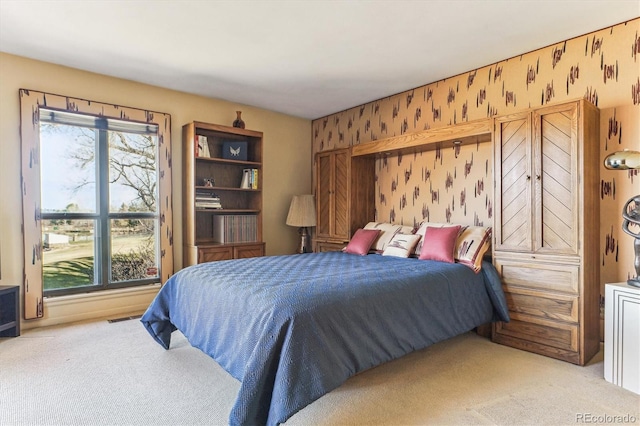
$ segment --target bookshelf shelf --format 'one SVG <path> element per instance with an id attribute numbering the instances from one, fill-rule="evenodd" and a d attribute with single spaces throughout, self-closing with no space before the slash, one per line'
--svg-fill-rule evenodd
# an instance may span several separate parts
<path id="1" fill-rule="evenodd" d="M 236 128 L 201 122 L 191 122 L 183 126 L 183 239 L 184 243 L 183 258 L 183 267 L 203 262 L 264 255 L 264 243 L 262 239 L 262 132 Z M 251 170 L 251 188 L 244 187 L 243 178 L 247 169 Z M 221 205 L 223 208 L 214 208 L 210 205 Z"/>
<path id="2" fill-rule="evenodd" d="M 223 209 L 207 208 L 196 208 L 196 212 L 203 212 L 215 214 L 257 214 L 261 212 L 259 210 L 245 209 L 227 209 L 221 208 Z"/>
<path id="3" fill-rule="evenodd" d="M 254 167 L 258 168 L 261 167 L 261 163 L 256 162 L 252 161 L 244 161 L 224 159 L 220 158 L 208 157 L 197 157 L 196 160 L 197 162 L 210 163 L 229 164 L 247 166 Z"/>
<path id="4" fill-rule="evenodd" d="M 255 192 L 259 192 L 262 190 L 260 189 L 243 188 L 235 187 L 224 187 L 216 186 L 212 187 L 200 186 L 195 186 L 196 190 L 201 191 L 199 190 L 215 192 L 218 191 L 238 191 Z"/>

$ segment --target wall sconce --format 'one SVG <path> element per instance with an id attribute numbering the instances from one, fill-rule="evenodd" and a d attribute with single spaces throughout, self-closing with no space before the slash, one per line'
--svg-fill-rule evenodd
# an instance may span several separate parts
<path id="1" fill-rule="evenodd" d="M 300 244 L 296 253 L 308 253 L 312 251 L 309 247 L 310 237 L 308 231 L 308 227 L 316 226 L 316 214 L 315 203 L 313 195 L 295 195 L 292 200 L 286 221 L 286 225 L 299 227 L 299 234 L 301 238 Z"/>
<path id="2" fill-rule="evenodd" d="M 632 197 L 625 203 L 622 213 L 623 221 L 622 228 L 624 232 L 635 238 L 634 245 L 634 251 L 635 255 L 634 264 L 637 277 L 627 280 L 628 284 L 635 287 L 640 287 L 640 231 L 635 233 L 629 229 L 630 224 L 634 224 L 640 228 L 640 194 Z M 605 158 L 604 163 L 605 168 L 612 170 L 617 170 L 640 169 L 640 152 L 628 150 L 624 150 L 611 154 Z"/>

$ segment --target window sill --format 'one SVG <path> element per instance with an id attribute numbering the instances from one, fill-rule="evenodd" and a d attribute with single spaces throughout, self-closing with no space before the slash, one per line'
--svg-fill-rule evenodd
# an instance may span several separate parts
<path id="1" fill-rule="evenodd" d="M 44 298 L 44 317 L 37 320 L 23 321 L 23 330 L 40 327 L 63 324 L 80 321 L 119 317 L 127 315 L 137 315 L 143 313 L 149 305 L 161 287 L 160 283 L 150 285 L 70 295 Z"/>

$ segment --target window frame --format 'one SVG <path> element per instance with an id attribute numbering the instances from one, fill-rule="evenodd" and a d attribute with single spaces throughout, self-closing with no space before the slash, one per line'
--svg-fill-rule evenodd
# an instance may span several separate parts
<path id="1" fill-rule="evenodd" d="M 50 297 L 120 288 L 124 288 L 157 283 L 161 280 L 159 276 L 149 278 L 119 281 L 112 281 L 112 263 L 113 255 L 111 235 L 111 221 L 121 219 L 154 219 L 154 241 L 156 257 L 155 264 L 159 264 L 159 196 L 156 190 L 156 212 L 134 212 L 120 213 L 112 212 L 109 203 L 110 160 L 109 153 L 109 132 L 120 132 L 132 134 L 153 135 L 157 152 L 158 126 L 131 121 L 127 122 L 75 112 L 64 112 L 49 108 L 39 108 L 39 122 L 91 129 L 95 134 L 96 202 L 96 212 L 67 212 L 53 213 L 41 211 L 41 220 L 90 220 L 95 222 L 94 261 L 94 271 L 98 279 L 88 285 L 43 290 L 44 297 Z M 159 176 L 159 164 L 156 151 L 156 182 Z"/>
<path id="2" fill-rule="evenodd" d="M 173 254 L 173 214 L 172 189 L 171 116 L 165 113 L 37 91 L 19 88 L 20 108 L 21 169 L 22 221 L 24 264 L 23 300 L 24 304 L 23 315 L 24 319 L 44 318 L 44 292 L 43 285 L 41 191 L 39 124 L 39 109 L 42 108 L 79 113 L 118 120 L 153 124 L 158 126 L 157 155 L 158 166 L 159 220 L 159 251 L 160 261 L 158 274 L 160 283 L 164 283 L 174 273 Z"/>

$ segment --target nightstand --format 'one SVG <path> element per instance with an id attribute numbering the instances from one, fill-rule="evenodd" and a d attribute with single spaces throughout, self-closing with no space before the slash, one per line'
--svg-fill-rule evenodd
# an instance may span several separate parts
<path id="1" fill-rule="evenodd" d="M 608 381 L 640 395 L 640 288 L 630 286 L 624 283 L 605 284 L 605 339 L 604 377 Z"/>
<path id="2" fill-rule="evenodd" d="M 19 302 L 19 286 L 0 286 L 0 337 L 16 337 L 20 335 Z"/>

